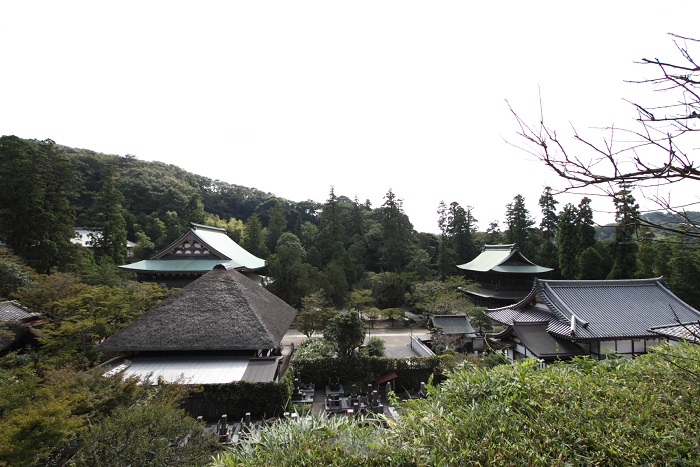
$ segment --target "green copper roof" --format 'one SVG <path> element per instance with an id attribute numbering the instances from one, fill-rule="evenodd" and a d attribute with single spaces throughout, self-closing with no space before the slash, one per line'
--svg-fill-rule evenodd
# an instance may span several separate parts
<path id="1" fill-rule="evenodd" d="M 236 269 L 256 270 L 265 266 L 265 261 L 248 252 L 227 236 L 224 229 L 191 223 L 189 231 L 159 253 L 149 260 L 144 260 L 131 264 L 120 266 L 120 268 L 137 272 L 145 272 L 162 273 L 166 272 L 181 273 L 207 272 L 211 270 L 218 264 L 223 264 Z"/>
<path id="2" fill-rule="evenodd" d="M 234 269 L 238 269 L 244 266 L 231 260 L 214 260 L 192 259 L 184 259 L 182 260 L 143 260 L 132 264 L 120 266 L 121 269 L 131 270 L 135 272 L 172 272 L 177 273 L 200 272 L 207 272 L 213 269 L 218 264 L 222 264 L 231 265 Z"/>
<path id="3" fill-rule="evenodd" d="M 485 272 L 490 271 L 495 272 L 515 274 L 539 274 L 551 271 L 552 269 L 539 266 L 526 259 L 519 251 L 516 244 L 508 244 L 506 245 L 485 245 L 480 255 L 469 263 L 458 265 L 459 268 L 471 271 L 480 272 Z"/>

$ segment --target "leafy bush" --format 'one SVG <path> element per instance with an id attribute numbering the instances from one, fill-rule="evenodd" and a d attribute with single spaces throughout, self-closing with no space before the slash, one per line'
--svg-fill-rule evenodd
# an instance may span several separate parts
<path id="1" fill-rule="evenodd" d="M 376 337 L 371 337 L 368 341 L 367 346 L 370 351 L 376 354 L 376 356 L 383 357 L 386 349 L 385 342 L 382 338 Z"/>
<path id="2" fill-rule="evenodd" d="M 312 337 L 306 339 L 300 343 L 299 347 L 295 353 L 295 358 L 321 358 L 332 357 L 334 352 L 333 348 L 329 342 L 325 338 L 319 337 Z"/>
<path id="3" fill-rule="evenodd" d="M 700 392 L 700 346 L 656 347 L 650 353 L 632 360 L 605 360 L 580 359 L 571 363 L 560 363 L 541 369 L 535 360 L 527 359 L 515 365 L 501 365 L 491 370 L 468 364 L 452 373 L 439 388 L 428 386 L 428 398 L 406 401 L 399 421 L 387 421 L 392 429 L 362 427 L 336 419 L 313 419 L 295 422 L 287 421 L 263 431 L 217 458 L 214 466 L 237 465 L 388 465 L 596 465 L 699 465 L 697 447 L 700 442 L 697 403 Z"/>

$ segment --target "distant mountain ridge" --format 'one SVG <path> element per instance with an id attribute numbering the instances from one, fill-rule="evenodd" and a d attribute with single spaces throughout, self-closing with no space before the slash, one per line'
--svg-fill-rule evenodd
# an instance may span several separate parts
<path id="1" fill-rule="evenodd" d="M 684 223 L 684 221 L 674 214 L 660 211 L 643 214 L 641 217 L 651 223 L 664 226 L 678 226 Z M 603 226 L 596 227 L 596 239 L 603 241 L 608 241 L 613 239 L 614 235 L 614 229 L 617 223 L 611 223 Z M 700 223 L 700 212 L 693 211 L 689 211 L 685 213 L 692 222 Z M 664 230 L 652 228 L 652 232 L 658 237 L 667 237 L 672 236 L 672 234 Z"/>

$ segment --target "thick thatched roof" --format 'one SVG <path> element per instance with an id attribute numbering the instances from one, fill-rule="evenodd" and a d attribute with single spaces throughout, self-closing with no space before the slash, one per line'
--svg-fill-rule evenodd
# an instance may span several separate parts
<path id="1" fill-rule="evenodd" d="M 200 350 L 252 350 L 277 348 L 296 315 L 296 310 L 259 285 L 253 282 L 240 273 L 220 265 L 149 310 L 129 325 L 94 348 L 103 351 L 167 351 Z"/>

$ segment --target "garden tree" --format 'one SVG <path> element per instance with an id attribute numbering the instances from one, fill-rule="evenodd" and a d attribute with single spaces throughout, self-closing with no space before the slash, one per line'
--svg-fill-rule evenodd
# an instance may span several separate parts
<path id="1" fill-rule="evenodd" d="M 326 297 L 323 289 L 322 289 L 302 298 L 302 310 L 298 312 L 295 320 L 297 324 L 297 329 L 310 338 L 317 332 L 324 330 L 328 324 L 328 321 L 338 313 L 337 309 L 332 308 Z"/>
<path id="2" fill-rule="evenodd" d="M 403 200 L 397 198 L 391 188 L 384 197 L 385 201 L 380 209 L 382 217 L 381 224 L 382 229 L 383 245 L 381 249 L 381 263 L 388 271 L 397 272 L 406 264 L 410 240 L 409 237 L 413 228 L 404 211 L 402 206 Z"/>
<path id="3" fill-rule="evenodd" d="M 646 227 L 641 227 L 638 233 L 640 241 L 637 255 L 638 263 L 638 269 L 636 275 L 637 278 L 650 278 L 655 277 L 654 270 L 656 255 L 656 250 L 654 244 L 654 234 Z"/>
<path id="4" fill-rule="evenodd" d="M 0 368 L 0 443 L 0 462 L 4 466 L 20 467 L 37 465 L 33 462 L 43 460 L 53 446 L 63 441 L 83 425 L 83 421 L 71 413 L 73 408 L 82 397 L 82 393 L 72 391 L 68 384 L 45 384 L 37 374 L 33 365 L 27 365 L 16 369 Z M 6 363 L 8 357 L 1 362 Z"/>
<path id="5" fill-rule="evenodd" d="M 192 223 L 203 224 L 206 218 L 206 213 L 204 209 L 203 199 L 201 193 L 195 192 L 190 196 L 186 206 L 184 210 L 184 219 L 186 224 Z"/>
<path id="6" fill-rule="evenodd" d="M 381 311 L 381 315 L 392 322 L 392 328 L 396 319 L 403 319 L 405 316 L 405 311 L 400 308 L 387 308 L 382 310 Z"/>
<path id="7" fill-rule="evenodd" d="M 351 359 L 355 354 L 357 348 L 363 343 L 365 335 L 364 330 L 364 323 L 356 310 L 348 310 L 350 311 L 340 313 L 329 320 L 328 326 L 324 329 L 323 334 L 324 338 L 333 346 L 339 358 L 344 359 Z"/>
<path id="8" fill-rule="evenodd" d="M 631 192 L 631 186 L 627 184 L 622 184 L 614 199 L 616 210 L 616 218 L 617 224 L 615 228 L 614 238 L 612 246 L 614 263 L 611 271 L 607 278 L 610 279 L 629 279 L 635 277 L 637 269 L 637 252 L 638 248 L 637 239 L 637 229 L 638 225 L 636 220 L 639 216 L 639 208 Z"/>
<path id="9" fill-rule="evenodd" d="M 579 264 L 580 242 L 579 231 L 577 227 L 578 211 L 576 207 L 571 203 L 567 203 L 562 211 L 559 215 L 559 221 L 556 239 L 559 255 L 559 265 L 561 276 L 565 279 L 575 279 L 579 271 Z"/>
<path id="10" fill-rule="evenodd" d="M 448 276 L 444 282 L 438 281 L 432 281 L 414 284 L 413 290 L 409 295 L 409 304 L 415 307 L 422 312 L 430 314 L 465 314 L 469 312 L 473 306 L 471 301 L 463 291 L 474 286 L 462 276 Z"/>
<path id="11" fill-rule="evenodd" d="M 13 255 L 7 254 L 6 250 L 0 248 L 0 301 L 8 298 L 10 294 L 23 287 L 31 287 L 34 283 L 31 277 L 35 275 L 34 271 L 29 268 L 18 263 L 19 258 Z"/>
<path id="12" fill-rule="evenodd" d="M 540 225 L 540 229 L 544 232 L 545 239 L 552 241 L 555 236 L 558 228 L 558 217 L 556 211 L 556 205 L 560 203 L 553 197 L 551 186 L 546 186 L 539 200 L 539 204 L 541 208 L 542 218 Z"/>
<path id="13" fill-rule="evenodd" d="M 377 307 L 382 308 L 386 308 L 399 307 L 404 304 L 406 293 L 410 290 L 410 285 L 406 278 L 400 274 L 392 272 L 384 272 L 375 275 L 372 280 L 372 296 Z"/>
<path id="14" fill-rule="evenodd" d="M 525 206 L 524 196 L 517 194 L 513 201 L 506 206 L 506 221 L 507 229 L 505 233 L 505 239 L 506 243 L 513 243 L 517 244 L 521 252 L 527 257 L 529 253 L 529 230 L 535 222 L 530 216 L 529 212 Z"/>
<path id="15" fill-rule="evenodd" d="M 329 197 L 325 204 L 319 217 L 319 238 L 320 250 L 324 264 L 330 261 L 333 254 L 334 244 L 339 241 L 342 244 L 344 233 L 344 213 L 340 205 L 340 202 L 334 192 L 334 187 L 331 186 Z"/>
<path id="16" fill-rule="evenodd" d="M 91 222 L 90 227 L 98 230 L 99 232 L 91 236 L 93 251 L 98 259 L 103 256 L 107 256 L 117 265 L 124 264 L 127 252 L 127 239 L 126 222 L 124 218 L 125 211 L 121 204 L 124 200 L 124 196 L 118 188 L 119 182 L 119 176 L 116 168 L 112 165 L 107 165 L 104 171 L 100 190 L 95 197 L 95 204 L 89 215 Z"/>
<path id="17" fill-rule="evenodd" d="M 154 255 L 158 251 L 155 245 L 147 235 L 144 232 L 140 231 L 135 234 L 136 245 L 133 249 L 133 254 L 135 259 L 140 260 L 148 259 Z"/>
<path id="18" fill-rule="evenodd" d="M 72 364 L 82 366 L 99 360 L 100 354 L 92 349 L 98 342 L 120 330 L 151 307 L 175 292 L 157 283 L 139 283 L 132 281 L 123 282 L 120 286 L 93 286 L 82 283 L 77 277 L 64 273 L 56 273 L 51 275 L 38 275 L 34 286 L 30 288 L 22 288 L 12 296 L 31 311 L 43 314 L 51 321 L 42 327 L 43 338 L 40 352 L 46 356 L 45 361 L 60 364 Z"/>
<path id="19" fill-rule="evenodd" d="M 249 252 L 255 255 L 257 255 L 260 250 L 263 243 L 263 230 L 257 213 L 253 213 L 247 220 L 243 233 L 243 242 L 242 246 Z"/>
<path id="20" fill-rule="evenodd" d="M 629 128 L 609 127 L 610 135 L 599 144 L 574 131 L 574 141 L 580 145 L 573 149 L 560 140 L 561 133 L 547 127 L 542 116 L 536 125 L 530 126 L 511 109 L 520 127 L 518 134 L 526 144 L 520 148 L 538 158 L 568 183 L 564 191 L 573 192 L 596 189 L 604 195 L 617 200 L 619 184 L 634 184 L 647 200 L 654 203 L 663 211 L 671 214 L 679 223 L 655 222 L 635 211 L 630 213 L 635 224 L 700 239 L 700 230 L 696 219 L 689 215 L 682 201 L 679 206 L 671 201 L 670 192 L 664 192 L 663 185 L 700 181 L 700 170 L 690 154 L 695 147 L 694 134 L 700 129 L 697 124 L 700 113 L 700 68 L 692 57 L 690 46 L 697 46 L 700 41 L 671 34 L 682 57 L 679 63 L 643 58 L 640 63 L 654 68 L 658 76 L 634 82 L 653 86 L 654 90 L 668 93 L 670 97 L 665 104 L 648 105 L 632 103 L 637 115 L 637 125 Z M 678 224 L 690 226 L 690 229 L 677 229 Z"/>
<path id="21" fill-rule="evenodd" d="M 371 329 L 373 328 L 375 323 L 379 318 L 381 314 L 381 312 L 378 308 L 374 307 L 372 307 L 365 311 L 364 314 L 365 318 L 369 321 L 369 328 Z"/>
<path id="22" fill-rule="evenodd" d="M 373 306 L 374 300 L 372 297 L 372 289 L 358 289 L 350 292 L 348 300 L 348 307 L 354 309 L 358 310 L 363 313 L 371 307 Z"/>
<path id="23" fill-rule="evenodd" d="M 267 262 L 268 274 L 273 280 L 265 287 L 271 292 L 284 301 L 295 308 L 300 309 L 302 305 L 302 298 L 310 294 L 316 288 L 315 279 L 318 271 L 312 265 L 302 262 L 302 251 L 292 246 L 284 245 L 280 245 L 275 254 L 270 256 Z"/>
<path id="24" fill-rule="evenodd" d="M 341 308 L 345 303 L 347 297 L 348 287 L 348 283 L 343 266 L 339 261 L 332 261 L 322 270 L 320 281 L 324 290 L 324 293 L 329 302 L 338 308 Z"/>
<path id="25" fill-rule="evenodd" d="M 295 359 L 329 358 L 333 357 L 334 349 L 327 340 L 322 337 L 310 337 L 305 339 L 299 344 L 298 348 L 294 354 Z"/>
<path id="26" fill-rule="evenodd" d="M 672 246 L 673 254 L 668 266 L 671 272 L 668 282 L 671 289 L 681 299 L 690 305 L 696 308 L 700 308 L 700 289 L 697 284 L 700 284 L 700 269 L 698 266 L 698 254 L 697 245 L 690 242 L 687 237 L 679 237 L 677 243 Z"/>
<path id="27" fill-rule="evenodd" d="M 589 247 L 580 254 L 579 261 L 579 272 L 576 277 L 576 279 L 583 280 L 601 280 L 605 278 L 606 272 L 604 265 L 604 260 L 595 247 Z"/>
<path id="28" fill-rule="evenodd" d="M 245 224 L 241 220 L 231 217 L 227 223 L 226 232 L 228 237 L 232 239 L 235 243 L 241 244 L 245 227 Z"/>
<path id="29" fill-rule="evenodd" d="M 386 349 L 386 344 L 384 340 L 378 337 L 374 336 L 368 339 L 367 344 L 367 348 L 370 354 L 371 355 L 380 357 L 384 357 Z"/>
<path id="30" fill-rule="evenodd" d="M 0 141 L 0 232 L 0 240 L 16 254 L 24 259 L 28 265 L 41 272 L 48 273 L 58 265 L 61 248 L 67 247 L 72 236 L 75 217 L 75 209 L 70 203 L 70 199 L 75 198 L 81 186 L 81 181 L 75 168 L 60 152 L 53 141 L 26 141 L 15 136 L 1 136 Z"/>
<path id="31" fill-rule="evenodd" d="M 85 433 L 83 440 L 84 446 L 76 458 L 78 465 L 89 467 L 99 467 L 107 465 L 115 467 L 148 466 L 178 466 L 187 467 L 200 464 L 218 449 L 217 439 L 215 434 L 206 429 L 205 425 L 187 416 L 184 410 L 177 408 L 177 401 L 164 400 L 158 398 L 145 401 L 140 401 L 130 407 L 120 407 L 101 422 Z"/>
<path id="32" fill-rule="evenodd" d="M 283 206 L 278 201 L 269 211 L 270 216 L 268 222 L 266 243 L 269 250 L 274 253 L 277 246 L 277 243 L 280 237 L 287 228 L 287 222 Z"/>
<path id="33" fill-rule="evenodd" d="M 493 331 L 493 325 L 491 321 L 484 313 L 485 308 L 481 307 L 475 307 L 470 310 L 468 315 L 470 323 L 479 335 L 484 336 L 486 332 Z"/>

